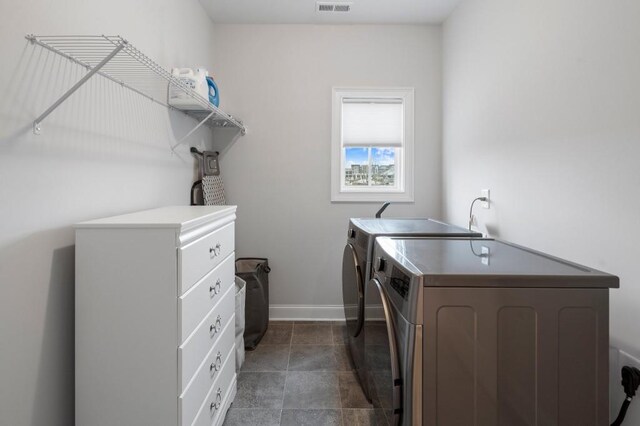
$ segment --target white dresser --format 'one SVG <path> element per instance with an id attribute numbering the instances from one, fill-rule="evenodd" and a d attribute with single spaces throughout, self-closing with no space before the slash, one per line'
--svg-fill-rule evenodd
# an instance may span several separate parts
<path id="1" fill-rule="evenodd" d="M 76 426 L 124 425 L 185 426 L 221 425 L 236 392 L 234 329 L 235 325 L 234 234 L 235 206 L 173 206 L 81 223 L 76 226 L 76 311 L 75 316 Z"/>

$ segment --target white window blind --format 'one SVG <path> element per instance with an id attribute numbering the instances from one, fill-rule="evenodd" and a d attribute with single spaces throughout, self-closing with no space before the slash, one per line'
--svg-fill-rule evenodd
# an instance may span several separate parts
<path id="1" fill-rule="evenodd" d="M 402 147 L 404 136 L 404 126 L 403 119 L 404 115 L 402 99 L 354 99 L 342 98 L 342 147 L 348 147 L 369 146 Z"/>

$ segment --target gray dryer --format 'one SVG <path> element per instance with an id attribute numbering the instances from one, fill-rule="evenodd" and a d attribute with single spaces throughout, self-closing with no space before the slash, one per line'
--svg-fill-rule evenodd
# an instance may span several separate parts
<path id="1" fill-rule="evenodd" d="M 368 283 L 364 325 L 367 374 L 372 399 L 390 425 L 458 426 L 463 425 L 606 425 L 609 417 L 608 395 L 609 289 L 619 287 L 618 277 L 511 244 L 489 239 L 423 239 L 377 238 L 374 253 L 374 277 Z"/>

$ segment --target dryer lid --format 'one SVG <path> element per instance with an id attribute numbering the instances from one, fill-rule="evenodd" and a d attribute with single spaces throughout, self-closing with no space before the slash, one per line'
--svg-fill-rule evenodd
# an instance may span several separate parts
<path id="1" fill-rule="evenodd" d="M 396 238 L 384 237 L 377 239 L 377 244 L 389 258 L 411 270 L 414 274 L 424 276 L 424 286 L 525 287 L 537 287 L 558 288 L 567 287 L 598 288 L 619 287 L 618 277 L 529 249 L 504 242 L 490 239 L 477 239 L 461 238 L 455 239 L 433 238 Z"/>
<path id="2" fill-rule="evenodd" d="M 438 236 L 449 237 L 457 236 L 472 237 L 481 237 L 482 235 L 476 232 L 472 232 L 460 227 L 443 223 L 432 219 L 396 218 L 383 218 L 379 219 L 373 218 L 351 218 L 352 224 L 359 228 L 364 232 L 370 235 L 382 236 L 387 235 L 401 236 L 406 235 Z"/>

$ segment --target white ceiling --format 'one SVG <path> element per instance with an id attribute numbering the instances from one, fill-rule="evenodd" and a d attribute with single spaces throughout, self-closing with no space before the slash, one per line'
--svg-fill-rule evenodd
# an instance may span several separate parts
<path id="1" fill-rule="evenodd" d="M 352 3 L 351 12 L 316 12 L 316 0 L 199 0 L 213 21 L 217 23 L 248 23 L 271 24 L 397 24 L 420 23 L 440 23 L 445 20 L 461 0 L 347 0 L 330 1 L 334 3 Z"/>

